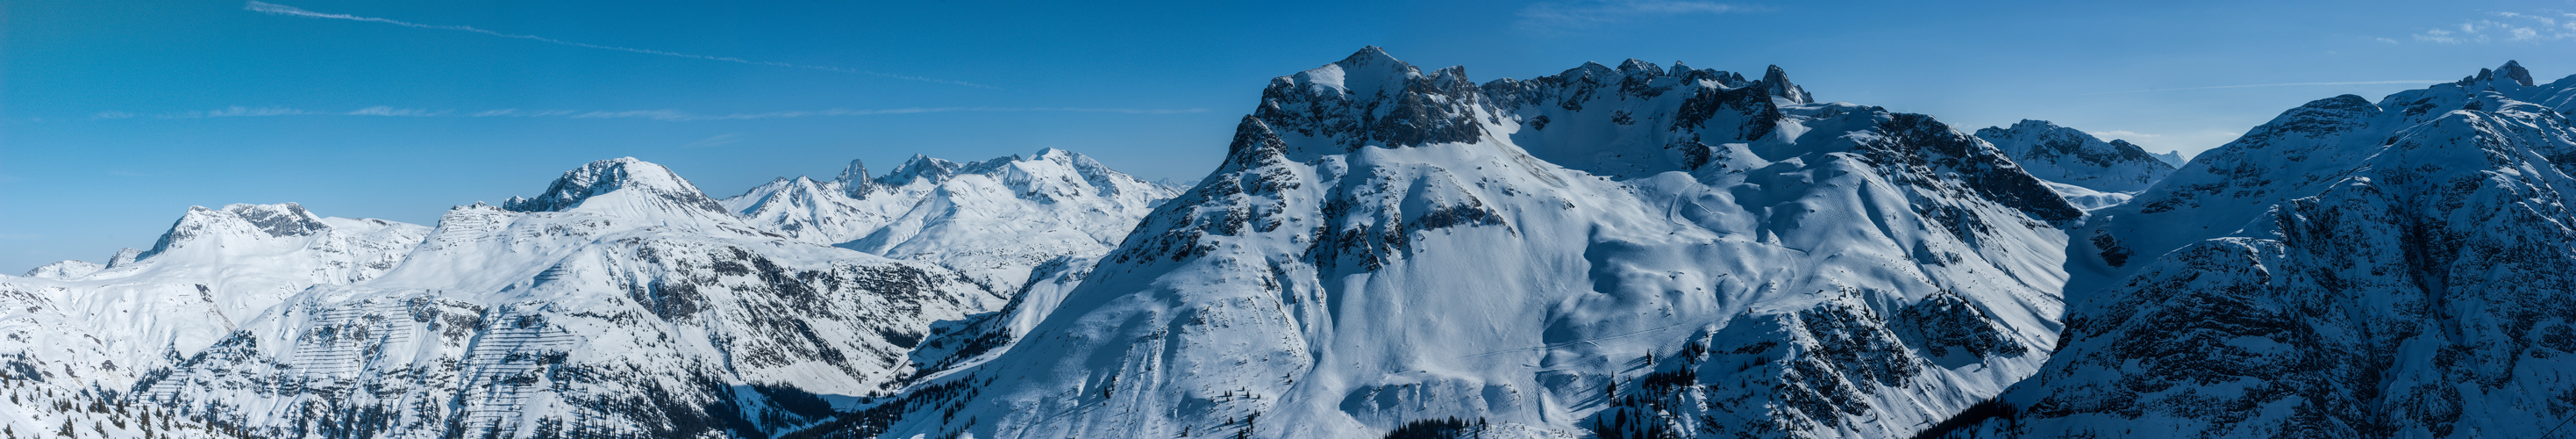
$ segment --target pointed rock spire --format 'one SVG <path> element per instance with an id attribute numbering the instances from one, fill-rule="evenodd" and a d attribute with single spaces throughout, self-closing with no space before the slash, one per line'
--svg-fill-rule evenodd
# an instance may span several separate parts
<path id="1" fill-rule="evenodd" d="M 2535 84 L 2534 80 L 2529 71 L 2519 64 L 2518 61 L 2509 60 L 2502 66 L 2498 68 L 2498 72 L 2502 78 L 2509 79 L 2522 86 L 2529 87 Z"/>
<path id="2" fill-rule="evenodd" d="M 846 196 L 856 199 L 863 198 L 877 189 L 877 184 L 872 179 L 862 160 L 854 159 L 836 176 L 835 181 L 840 184 L 842 190 Z"/>
<path id="3" fill-rule="evenodd" d="M 1813 103 L 1812 98 L 1801 88 L 1789 81 L 1783 69 L 1775 65 L 1771 65 L 1767 69 L 1761 83 L 1765 85 L 1769 94 L 1799 103 Z"/>

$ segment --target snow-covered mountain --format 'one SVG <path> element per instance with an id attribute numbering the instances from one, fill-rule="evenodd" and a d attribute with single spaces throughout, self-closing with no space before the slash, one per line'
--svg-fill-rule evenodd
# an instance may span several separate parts
<path id="1" fill-rule="evenodd" d="M 103 264 L 65 260 L 29 271 L 28 277 L 0 277 L 0 353 L 21 353 L 40 378 L 92 383 L 114 390 L 130 384 L 141 371 L 168 366 L 175 357 L 205 348 L 243 321 L 313 285 L 344 284 L 373 279 L 402 262 L 410 249 L 429 231 L 426 227 L 382 220 L 320 217 L 293 203 L 269 205 L 236 204 L 217 209 L 191 207 L 149 251 L 126 249 Z"/>
<path id="2" fill-rule="evenodd" d="M 2153 153 L 2152 155 L 2160 161 L 2164 162 L 2172 167 L 2179 168 L 2186 164 L 2188 160 L 2180 151 L 2176 150 L 2162 153 Z"/>
<path id="3" fill-rule="evenodd" d="M 2025 119 L 2009 127 L 1991 127 L 1978 130 L 1976 136 L 1993 144 L 2034 176 L 2053 182 L 2074 186 L 2100 193 L 2132 193 L 2143 190 L 2173 172 L 2175 165 L 2124 140 L 2104 141 L 2088 133 L 2043 121 Z"/>
<path id="4" fill-rule="evenodd" d="M 1905 436 L 1991 396 L 2037 367 L 2056 340 L 2064 235 L 2056 228 L 2083 216 L 1987 143 L 1925 117 L 1844 103 L 1816 103 L 1775 67 L 1756 81 L 1725 72 L 1629 61 L 1616 68 L 1591 63 L 1547 78 L 1472 83 L 1457 67 L 1425 72 L 1371 47 L 1341 61 L 1275 80 L 1239 127 L 1225 163 L 1196 187 L 1160 208 L 1093 268 L 1059 272 L 1075 285 L 1057 295 L 1024 294 L 1003 316 L 1054 306 L 1043 316 L 949 332 L 956 367 L 807 433 L 826 436 L 1121 437 L 1376 437 L 1402 428 L 1468 428 L 1486 437 L 1642 437 L 1649 434 L 1857 437 Z M 1455 417 L 1475 424 L 1423 424 Z"/>
<path id="5" fill-rule="evenodd" d="M 1030 279 L 1031 269 L 1060 257 L 1093 258 L 1114 248 L 1145 214 L 1180 190 L 1120 173 L 1080 154 L 1049 148 L 1027 157 L 1013 156 L 963 164 L 918 156 L 885 175 L 872 177 L 858 160 L 832 181 L 781 178 L 719 203 L 757 225 L 800 241 L 839 246 L 892 258 L 929 262 L 952 268 L 997 291 L 1015 291 Z"/>
<path id="6" fill-rule="evenodd" d="M 962 163 L 919 156 L 880 176 L 855 161 L 833 180 L 781 179 L 720 201 L 662 166 L 625 157 L 578 166 L 534 196 L 450 208 L 434 227 L 316 215 L 293 203 L 192 208 L 149 250 L 125 249 L 102 263 L 66 260 L 0 279 L 0 422 L 8 436 L 143 437 L 1300 437 L 1655 438 L 1686 437 L 2544 437 L 2576 408 L 2576 213 L 2565 196 L 2576 188 L 2576 76 L 2540 85 L 2518 64 L 2374 101 L 2347 95 L 2308 103 L 2189 163 L 2037 120 L 1967 134 L 1926 116 L 1816 99 L 1775 66 L 1757 78 L 1672 64 L 1587 64 L 1547 77 L 1471 82 L 1462 67 L 1424 71 L 1371 46 L 1340 61 L 1271 81 L 1213 173 L 1193 182 L 1146 182 L 1064 150 Z"/>
<path id="7" fill-rule="evenodd" d="M 365 281 L 308 288 L 256 313 L 235 317 L 240 326 L 172 367 L 145 374 L 130 397 L 235 431 L 278 436 L 643 436 L 759 435 L 822 418 L 847 399 L 886 394 L 913 374 L 905 355 L 937 322 L 995 310 L 1007 299 L 943 268 L 788 239 L 739 219 L 665 168 L 632 159 L 598 161 L 568 172 L 538 197 L 454 208 L 393 268 Z"/>
<path id="8" fill-rule="evenodd" d="M 2459 81 L 2390 95 L 2376 102 L 2348 94 L 2294 108 L 2236 141 L 2205 154 L 2129 204 L 2099 211 L 2070 252 L 2080 278 L 2106 281 L 2071 285 L 2066 343 L 2040 374 L 2014 388 L 1995 417 L 1956 436 L 2004 437 L 2540 437 L 2576 412 L 2576 290 L 2576 216 L 2566 195 L 2576 190 L 2576 130 L 2566 113 L 2576 109 L 2576 76 L 2539 85 L 2515 62 Z"/>
<path id="9" fill-rule="evenodd" d="M 320 217 L 293 203 L 269 205 L 236 204 L 217 209 L 191 207 L 149 251 L 127 249 L 112 256 L 107 264 L 65 260 L 29 271 L 28 277 L 0 276 L 0 382 L 12 396 L 0 409 L 0 425 L 22 434 L 57 433 L 62 422 L 76 423 L 81 436 L 107 430 L 134 436 L 142 431 L 126 423 L 153 408 L 128 408 L 122 392 L 150 371 L 171 367 L 183 356 L 209 347 L 236 326 L 310 286 L 353 283 L 375 278 L 403 261 L 411 247 L 429 231 L 426 227 L 382 220 Z M 181 422 L 174 431 L 206 432 L 204 424 Z"/>

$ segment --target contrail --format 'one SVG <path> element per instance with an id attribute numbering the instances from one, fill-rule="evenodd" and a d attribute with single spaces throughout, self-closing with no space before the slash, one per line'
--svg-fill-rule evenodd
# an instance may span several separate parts
<path id="1" fill-rule="evenodd" d="M 459 25 L 439 25 L 416 23 L 380 18 L 315 12 L 289 6 L 253 0 L 246 3 L 245 10 L 269 14 L 309 18 L 346 20 L 388 24 L 417 28 L 469 32 L 498 37 L 536 41 L 554 44 L 587 48 L 758 65 L 797 68 L 846 73 L 1000 90 L 996 87 L 966 82 L 885 73 L 838 67 L 749 60 L 740 58 L 692 54 L 568 41 L 533 35 L 512 34 Z"/>
<path id="2" fill-rule="evenodd" d="M 2245 88 L 2297 86 L 2369 85 L 2384 84 L 2429 84 L 2451 82 L 2443 80 L 2390 80 L 2382 81 L 2324 82 L 2240 85 L 2169 88 L 2089 93 L 2079 94 L 2084 95 L 2119 94 L 2170 91 Z"/>

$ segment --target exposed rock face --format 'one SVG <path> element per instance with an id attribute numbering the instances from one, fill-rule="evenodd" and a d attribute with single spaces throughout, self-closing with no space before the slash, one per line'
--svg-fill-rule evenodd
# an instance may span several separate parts
<path id="1" fill-rule="evenodd" d="M 2070 291 L 2080 302 L 2068 312 L 2066 343 L 2040 374 L 2018 385 L 2006 399 L 2020 415 L 1992 420 L 1980 431 L 2017 437 L 2538 437 L 2576 410 L 2576 306 L 2564 298 L 2576 293 L 2576 234 L 2565 194 L 2576 189 L 2576 130 L 2564 113 L 2576 107 L 2576 76 L 2536 87 L 2518 64 L 2453 83 L 2394 94 L 2375 103 L 2349 94 L 2295 108 L 2231 144 L 2205 154 L 2128 205 L 2102 211 L 2070 256 L 2117 283 Z"/>
<path id="2" fill-rule="evenodd" d="M 1588 432 L 1612 438 L 1661 433 L 1790 437 L 1882 437 L 1907 435 L 1992 395 L 2038 366 L 2055 337 L 2064 224 L 2084 215 L 1987 143 L 1925 117 L 1848 104 L 1817 104 L 1775 68 L 1757 82 L 1726 72 L 1628 62 L 1616 69 L 1592 64 L 1544 78 L 1470 83 L 1460 67 L 1423 72 L 1371 47 L 1339 62 L 1275 80 L 1238 129 L 1227 160 L 1209 179 L 1161 207 L 1091 270 L 1061 271 L 1042 285 L 1077 285 L 1062 293 L 1027 294 L 1015 308 L 1053 308 L 1030 329 L 994 322 L 954 331 L 934 361 L 959 365 L 886 400 L 807 432 L 818 435 L 1028 437 L 1371 437 L 1395 431 L 1472 431 L 1492 437 L 1541 437 Z M 1482 420 L 1473 424 L 1420 424 L 1451 417 Z"/>

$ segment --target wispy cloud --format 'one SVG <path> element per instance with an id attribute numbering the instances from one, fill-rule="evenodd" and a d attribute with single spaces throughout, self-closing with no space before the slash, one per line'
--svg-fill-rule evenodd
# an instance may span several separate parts
<path id="1" fill-rule="evenodd" d="M 316 113 L 298 109 L 277 107 L 258 107 L 230 106 L 222 109 L 203 111 L 192 111 L 161 115 L 160 118 L 181 119 L 237 117 L 261 117 L 318 114 Z M 123 112 L 109 111 L 100 114 L 113 113 L 123 114 Z"/>
<path id="2" fill-rule="evenodd" d="M 448 111 L 434 111 L 419 109 L 405 109 L 386 106 L 375 106 L 352 111 L 344 114 L 349 115 L 384 116 L 407 116 L 416 117 L 445 115 Z"/>
<path id="3" fill-rule="evenodd" d="M 2469 20 L 2450 26 L 2429 29 L 2409 35 L 2412 41 L 2443 44 L 2489 43 L 2501 41 L 2512 42 L 2528 42 L 2576 40 L 2576 13 L 2530 13 L 2500 12 L 2492 15 L 2496 18 Z M 2395 42 L 2382 37 L 2382 41 Z"/>
<path id="4" fill-rule="evenodd" d="M 1526 6 L 1517 14 L 1520 20 L 1515 24 L 1524 30 L 1549 31 L 1590 28 L 1612 23 L 1647 17 L 1691 15 L 1713 15 L 1744 12 L 1758 12 L 1766 8 L 1711 2 L 1676 0 L 1592 0 L 1588 1 L 1543 1 Z"/>
<path id="5" fill-rule="evenodd" d="M 2380 81 L 2319 82 L 2211 86 L 2171 88 L 2085 93 L 2079 95 L 2094 95 L 2140 93 L 2174 91 L 2245 88 L 2278 87 L 2358 85 L 2397 84 L 2431 84 L 2449 82 L 2442 80 L 2386 80 Z"/>
<path id="6" fill-rule="evenodd" d="M 878 72 L 851 68 L 750 60 L 741 58 L 683 53 L 658 50 L 584 43 L 533 35 L 513 34 L 460 25 L 442 25 L 415 23 L 390 19 L 311 11 L 284 5 L 249 0 L 245 5 L 245 10 L 267 14 L 306 18 L 345 20 L 396 25 L 416 28 L 467 32 L 497 37 L 527 40 L 576 47 L 756 65 L 807 69 L 864 75 L 999 90 L 997 87 L 967 82 Z"/>
<path id="7" fill-rule="evenodd" d="M 231 106 L 222 109 L 161 114 L 154 117 L 165 119 L 292 116 L 345 116 L 515 118 L 631 119 L 674 121 L 752 120 L 821 117 L 970 112 L 1050 112 L 1144 114 L 1149 115 L 1203 113 L 1208 109 L 1150 109 L 1071 107 L 927 107 L 876 109 L 833 109 L 711 114 L 704 114 L 672 109 L 637 110 L 527 110 L 514 108 L 473 111 L 437 110 L 375 106 L 348 111 L 318 111 L 280 107 L 259 107 Z M 135 117 L 133 113 L 118 111 L 106 111 L 95 114 L 93 119 L 119 119 Z"/>
<path id="8" fill-rule="evenodd" d="M 698 148 L 722 146 L 740 142 L 739 133 L 730 133 L 713 136 L 681 145 L 682 148 Z"/>

